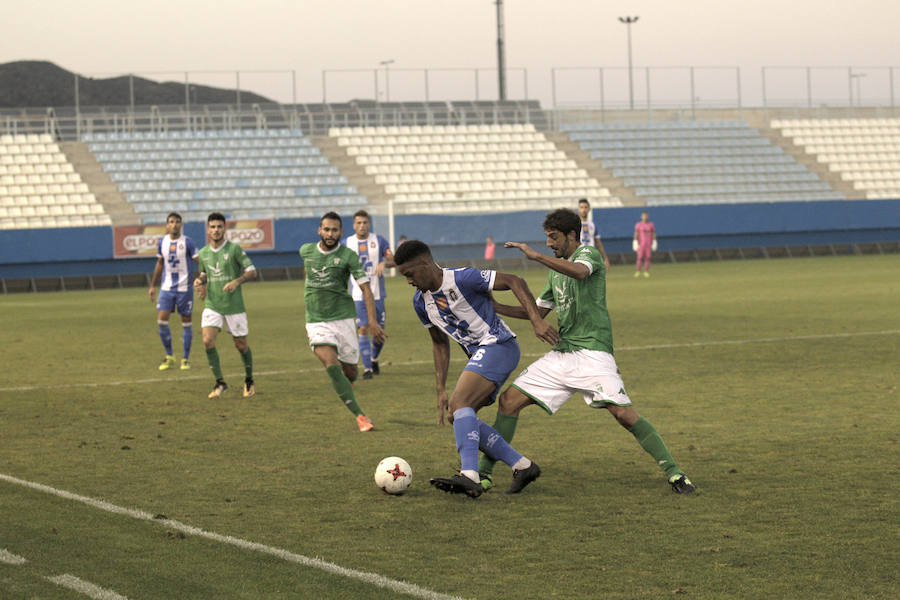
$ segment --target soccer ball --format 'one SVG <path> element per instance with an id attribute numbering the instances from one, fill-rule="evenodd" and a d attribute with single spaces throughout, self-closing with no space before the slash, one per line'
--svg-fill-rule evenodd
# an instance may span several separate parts
<path id="1" fill-rule="evenodd" d="M 379 462 L 375 470 L 374 477 L 376 485 L 386 493 L 394 495 L 399 495 L 404 493 L 409 487 L 412 481 L 412 471 L 410 466 L 407 461 L 399 457 L 393 456 L 385 458 Z"/>

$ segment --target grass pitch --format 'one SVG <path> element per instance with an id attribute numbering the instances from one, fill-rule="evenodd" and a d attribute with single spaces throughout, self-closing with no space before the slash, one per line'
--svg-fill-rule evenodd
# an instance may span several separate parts
<path id="1" fill-rule="evenodd" d="M 426 484 L 430 476 L 450 476 L 458 462 L 451 429 L 437 426 L 430 341 L 410 307 L 411 290 L 400 277 L 389 281 L 388 334 L 381 377 L 355 383 L 357 398 L 378 429 L 361 435 L 305 342 L 301 282 L 245 285 L 258 394 L 250 402 L 240 398 L 241 363 L 226 334 L 217 343 L 230 389 L 218 402 L 205 399 L 212 386 L 197 325 L 191 371 L 156 371 L 161 355 L 153 308 L 143 289 L 2 296 L 4 367 L 0 380 L 0 474 L 173 520 L 140 520 L 0 478 L 0 598 L 83 598 L 47 579 L 66 573 L 128 598 L 411 598 L 384 580 L 413 583 L 412 596 L 432 598 L 663 598 L 896 598 L 900 593 L 900 511 L 898 507 L 898 397 L 900 342 L 900 256 L 853 257 L 664 265 L 654 267 L 651 279 L 633 279 L 630 267 L 613 267 L 608 289 L 619 366 L 637 410 L 654 424 L 699 491 L 683 498 L 672 493 L 652 460 L 606 412 L 590 409 L 576 396 L 554 418 L 533 407 L 524 410 L 513 445 L 542 464 L 544 475 L 517 497 L 493 491 L 476 500 L 439 493 Z M 376 462 L 388 455 L 404 456 L 414 468 L 414 485 L 403 497 L 386 496 L 371 481 Z M 341 567 L 386 578 L 372 582 L 286 560 L 285 555 L 318 558 Z M 546 350 L 523 321 L 509 321 L 523 344 L 522 368 Z M 261 545 L 280 554 L 193 534 L 178 523 Z M 535 294 L 541 290 L 546 271 L 522 272 Z M 464 365 L 461 351 L 453 350 L 450 382 Z M 500 491 L 508 485 L 509 470 L 500 465 L 495 480 Z M 175 347 L 181 343 L 176 316 L 172 326 Z M 489 406 L 480 415 L 492 423 L 495 410 Z"/>

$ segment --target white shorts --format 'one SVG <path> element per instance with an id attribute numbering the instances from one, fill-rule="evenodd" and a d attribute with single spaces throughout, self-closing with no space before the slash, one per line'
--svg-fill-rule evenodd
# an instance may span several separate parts
<path id="1" fill-rule="evenodd" d="M 350 364 L 356 364 L 359 359 L 359 342 L 354 317 L 332 321 L 307 323 L 306 328 L 310 346 L 314 350 L 315 346 L 326 345 L 335 347 L 339 362 Z"/>
<path id="2" fill-rule="evenodd" d="M 234 337 L 246 337 L 249 332 L 248 321 L 246 312 L 228 315 L 223 315 L 206 307 L 202 312 L 201 324 L 201 328 L 214 327 L 222 331 L 224 323 L 224 329 Z"/>
<path id="3" fill-rule="evenodd" d="M 593 408 L 604 408 L 607 403 L 623 406 L 631 405 L 631 401 L 625 391 L 624 385 L 613 356 L 606 352 L 582 349 L 574 352 L 551 351 L 527 367 L 511 384 L 536 402 L 550 414 L 557 412 L 575 392 L 581 392 L 586 403 Z"/>

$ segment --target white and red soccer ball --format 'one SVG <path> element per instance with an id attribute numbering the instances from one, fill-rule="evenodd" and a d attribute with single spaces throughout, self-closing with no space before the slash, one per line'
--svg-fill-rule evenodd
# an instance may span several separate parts
<path id="1" fill-rule="evenodd" d="M 394 495 L 399 495 L 404 493 L 409 487 L 412 481 L 412 471 L 410 466 L 407 461 L 400 457 L 392 456 L 383 459 L 378 464 L 375 470 L 374 477 L 376 485 L 386 493 Z"/>

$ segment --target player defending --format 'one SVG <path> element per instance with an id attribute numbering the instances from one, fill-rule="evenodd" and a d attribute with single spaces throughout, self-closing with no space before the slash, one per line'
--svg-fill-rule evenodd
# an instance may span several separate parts
<path id="1" fill-rule="evenodd" d="M 359 255 L 359 259 L 369 279 L 369 285 L 374 297 L 377 321 L 380 328 L 384 330 L 386 322 L 385 302 L 386 294 L 384 275 L 384 268 L 394 266 L 393 255 L 386 238 L 370 232 L 371 223 L 369 214 L 364 210 L 359 210 L 354 214 L 353 221 L 354 234 L 346 239 L 345 245 Z M 369 379 L 380 373 L 378 359 L 384 344 L 370 341 L 368 313 L 360 286 L 353 277 L 350 277 L 351 294 L 355 305 L 357 330 L 360 353 L 364 369 L 363 379 Z"/>
<path id="2" fill-rule="evenodd" d="M 321 241 L 304 244 L 299 251 L 305 265 L 306 273 L 304 296 L 307 333 L 310 347 L 323 365 L 337 394 L 350 411 L 354 414 L 360 431 L 364 433 L 373 429 L 373 422 L 364 414 L 357 401 L 351 384 L 357 377 L 357 363 L 359 359 L 359 342 L 354 320 L 356 312 L 353 300 L 347 288 L 347 279 L 352 276 L 359 285 L 367 313 L 368 333 L 376 344 L 384 344 L 384 332 L 377 319 L 375 301 L 369 283 L 369 279 L 356 253 L 340 243 L 343 231 L 341 218 L 336 212 L 328 212 L 320 220 L 318 231 Z"/>
<path id="3" fill-rule="evenodd" d="M 517 248 L 529 259 L 549 267 L 548 281 L 537 301 L 542 317 L 556 307 L 561 341 L 551 351 L 525 369 L 502 394 L 495 427 L 508 442 L 513 437 L 519 413 L 526 405 L 537 404 L 552 416 L 576 392 L 581 392 L 588 407 L 608 409 L 620 424 L 634 435 L 641 447 L 653 457 L 676 493 L 690 493 L 696 488 L 678 466 L 652 424 L 638 414 L 626 392 L 614 358 L 611 323 L 606 304 L 604 265 L 597 249 L 581 245 L 579 237 L 580 223 L 577 214 L 567 209 L 559 209 L 548 214 L 543 224 L 548 245 L 556 257 L 545 256 L 522 243 L 506 242 L 505 246 Z M 518 318 L 533 318 L 521 307 L 507 306 L 494 302 L 498 313 Z M 484 457 L 480 466 L 480 472 L 490 473 L 494 462 Z"/>
<path id="4" fill-rule="evenodd" d="M 167 235 L 162 237 L 158 244 L 157 255 L 158 259 L 152 276 L 148 294 L 151 302 L 154 301 L 155 287 L 162 277 L 157 305 L 159 335 L 165 350 L 165 357 L 159 366 L 159 370 L 167 370 L 176 366 L 172 345 L 172 336 L 169 323 L 171 313 L 176 309 L 181 316 L 183 352 L 180 368 L 184 370 L 190 369 L 189 359 L 193 336 L 192 330 L 193 288 L 191 284 L 191 269 L 190 260 L 197 262 L 198 253 L 194 243 L 189 237 L 182 235 L 182 216 L 172 211 L 167 217 L 166 226 Z"/>
<path id="5" fill-rule="evenodd" d="M 657 238 L 654 224 L 650 220 L 647 212 L 642 212 L 640 221 L 635 226 L 632 248 L 637 253 L 635 277 L 639 277 L 641 273 L 642 263 L 643 262 L 643 276 L 648 278 L 652 252 L 657 250 Z"/>
<path id="6" fill-rule="evenodd" d="M 551 344 L 559 342 L 557 331 L 543 320 L 528 286 L 520 277 L 490 270 L 464 269 L 444 269 L 435 264 L 427 244 L 411 239 L 398 249 L 395 259 L 398 268 L 409 284 L 417 288 L 413 298 L 414 309 L 431 336 L 434 360 L 439 424 L 444 422 L 444 412 L 448 407 L 461 463 L 461 473 L 450 478 L 431 478 L 431 484 L 444 491 L 478 497 L 483 491 L 477 467 L 479 449 L 495 459 L 501 460 L 513 468 L 513 478 L 507 493 L 517 493 L 541 474 L 540 466 L 515 451 L 493 428 L 477 418 L 476 411 L 494 402 L 498 390 L 518 363 L 520 352 L 515 335 L 494 311 L 491 290 L 512 290 L 521 305 L 520 309 L 531 321 L 538 338 Z M 457 341 L 469 359 L 449 399 L 445 388 L 449 362 L 450 345 L 448 335 Z"/>
<path id="7" fill-rule="evenodd" d="M 216 379 L 215 386 L 208 396 L 211 400 L 220 397 L 228 388 L 221 369 L 219 356 L 215 346 L 217 336 L 223 325 L 231 333 L 235 347 L 239 351 L 245 370 L 245 382 L 243 388 L 243 397 L 252 397 L 255 393 L 252 365 L 252 354 L 247 338 L 249 332 L 248 321 L 241 290 L 242 283 L 257 279 L 256 270 L 246 253 L 238 244 L 225 240 L 225 217 L 220 213 L 211 213 L 207 220 L 207 234 L 209 243 L 199 251 L 200 276 L 193 282 L 201 299 L 205 299 L 205 307 L 202 316 L 202 337 L 209 365 Z"/>
<path id="8" fill-rule="evenodd" d="M 589 202 L 586 198 L 581 198 L 578 203 L 578 210 L 581 221 L 580 243 L 583 245 L 594 246 L 598 249 L 603 258 L 606 269 L 609 270 L 610 266 L 610 261 L 606 253 L 600 236 L 596 231 L 596 225 L 589 217 L 591 210 Z"/>

